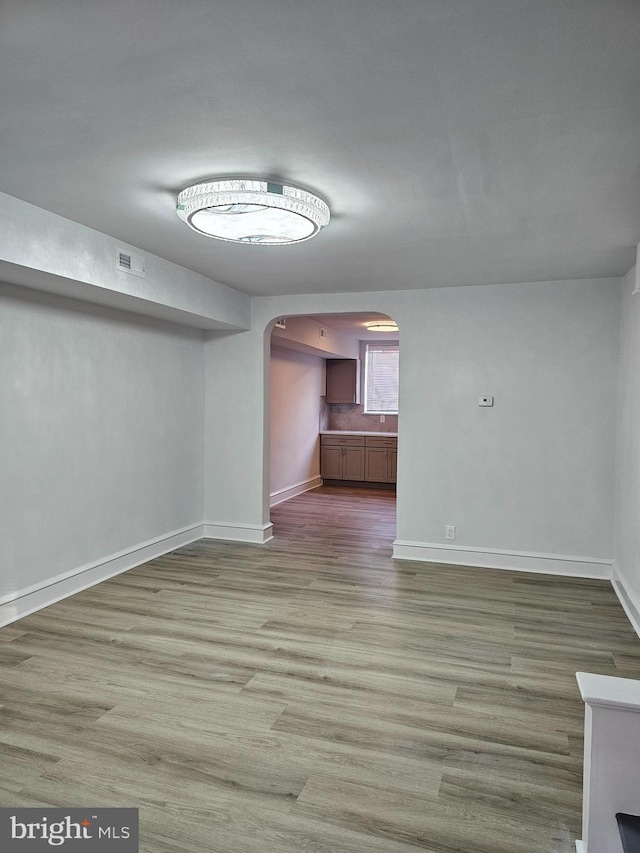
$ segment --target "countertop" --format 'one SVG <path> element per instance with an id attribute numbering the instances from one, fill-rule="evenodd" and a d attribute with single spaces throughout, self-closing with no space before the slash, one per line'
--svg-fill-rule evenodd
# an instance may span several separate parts
<path id="1" fill-rule="evenodd" d="M 386 438 L 393 437 L 397 438 L 398 434 L 397 432 L 369 431 L 345 430 L 324 430 L 320 431 L 321 435 L 345 435 L 363 436 L 386 437 Z"/>

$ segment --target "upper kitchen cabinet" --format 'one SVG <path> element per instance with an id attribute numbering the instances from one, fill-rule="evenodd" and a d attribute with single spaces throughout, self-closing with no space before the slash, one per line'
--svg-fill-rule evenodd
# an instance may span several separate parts
<path id="1" fill-rule="evenodd" d="M 326 359 L 326 399 L 327 403 L 337 403 L 360 404 L 360 359 Z"/>

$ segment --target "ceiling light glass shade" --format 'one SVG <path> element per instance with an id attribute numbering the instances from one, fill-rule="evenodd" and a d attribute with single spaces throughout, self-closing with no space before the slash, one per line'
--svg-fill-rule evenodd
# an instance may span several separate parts
<path id="1" fill-rule="evenodd" d="M 309 239 L 329 223 L 330 213 L 328 205 L 318 197 L 304 190 L 291 186 L 261 180 L 247 179 L 223 179 L 194 185 L 183 190 L 178 196 L 177 215 L 197 232 L 226 241 L 267 245 L 277 245 L 301 242 Z"/>
<path id="2" fill-rule="evenodd" d="M 391 321 L 380 321 L 380 322 L 367 323 L 367 330 L 371 332 L 392 332 L 399 331 L 399 328 L 395 322 Z"/>

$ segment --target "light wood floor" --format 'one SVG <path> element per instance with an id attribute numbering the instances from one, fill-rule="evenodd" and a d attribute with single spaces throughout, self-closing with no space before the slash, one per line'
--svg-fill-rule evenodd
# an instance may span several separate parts
<path id="1" fill-rule="evenodd" d="M 322 488 L 273 509 L 276 540 L 262 547 L 203 541 L 160 558 L 0 630 L 0 806 L 139 806 L 142 852 L 241 853 L 407 853 L 418 850 L 445 853 L 569 853 L 580 834 L 583 710 L 573 673 L 578 670 L 640 678 L 640 646 L 608 582 L 391 561 L 396 502 L 392 493 Z"/>

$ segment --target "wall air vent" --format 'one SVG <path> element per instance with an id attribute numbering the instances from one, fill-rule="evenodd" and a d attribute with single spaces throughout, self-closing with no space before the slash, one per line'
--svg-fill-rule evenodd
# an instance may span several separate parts
<path id="1" fill-rule="evenodd" d="M 116 269 L 131 275 L 143 278 L 145 277 L 145 266 L 143 256 L 136 256 L 120 249 L 116 249 Z"/>

